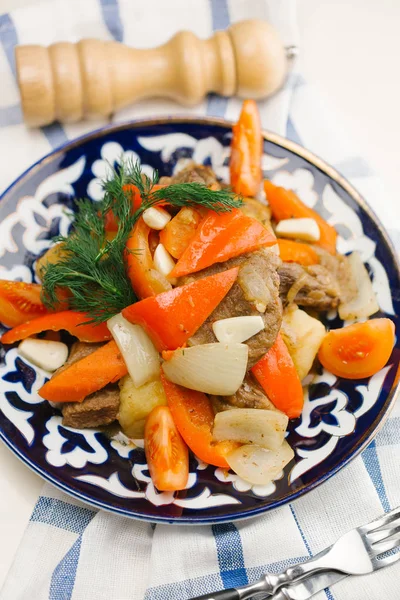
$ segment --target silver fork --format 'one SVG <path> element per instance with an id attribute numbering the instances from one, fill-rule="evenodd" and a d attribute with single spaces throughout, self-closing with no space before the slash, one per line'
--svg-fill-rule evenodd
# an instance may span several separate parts
<path id="1" fill-rule="evenodd" d="M 395 554 L 380 558 L 379 556 L 400 546 L 400 506 L 380 518 L 368 524 L 352 530 L 345 534 L 335 543 L 306 562 L 290 568 L 279 574 L 266 574 L 257 583 L 205 595 L 192 600 L 245 600 L 256 594 L 262 593 L 263 597 L 274 594 L 279 588 L 309 577 L 323 571 L 335 571 L 350 575 L 360 575 L 369 573 L 392 564 L 400 559 L 400 553 Z"/>

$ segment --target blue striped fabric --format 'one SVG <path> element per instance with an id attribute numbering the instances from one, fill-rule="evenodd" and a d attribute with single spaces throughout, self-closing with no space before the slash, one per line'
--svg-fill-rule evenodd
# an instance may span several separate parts
<path id="1" fill-rule="evenodd" d="M 60 528 L 78 534 L 82 534 L 85 529 L 96 513 L 96 512 L 88 508 L 69 504 L 60 500 L 41 496 L 38 501 L 30 518 L 31 522 L 38 522 Z"/>
<path id="2" fill-rule="evenodd" d="M 0 16 L 0 42 L 3 47 L 6 56 L 10 67 L 15 77 L 16 74 L 16 67 L 15 62 L 14 49 L 17 43 L 18 43 L 16 31 L 12 20 L 10 14 L 4 14 Z"/>
<path id="3" fill-rule="evenodd" d="M 400 417 L 392 417 L 385 425 L 385 427 L 379 431 L 375 439 L 375 443 L 377 447 L 382 446 L 394 446 L 400 444 Z"/>
<path id="4" fill-rule="evenodd" d="M 69 140 L 61 124 L 56 122 L 49 125 L 43 126 L 41 129 L 51 146 L 51 147 L 55 149 L 64 144 Z"/>
<path id="5" fill-rule="evenodd" d="M 308 553 L 308 557 L 312 557 L 313 555 L 311 548 L 307 539 L 300 524 L 299 520 L 296 514 L 293 504 L 290 505 L 290 510 L 294 519 L 306 549 Z M 324 590 L 327 600 L 334 600 L 334 597 L 331 591 L 328 588 Z M 269 566 L 268 564 L 267 571 L 268 572 L 269 570 Z"/>
<path id="6" fill-rule="evenodd" d="M 296 143 L 300 145 L 301 145 L 301 140 L 299 135 L 296 129 L 292 119 L 289 117 L 287 121 L 286 137 Z"/>
<path id="7" fill-rule="evenodd" d="M 295 510 L 292 503 L 290 506 L 290 510 L 296 524 L 309 556 L 312 556 L 312 552 L 308 542 L 300 524 L 295 511 Z"/>
<path id="8" fill-rule="evenodd" d="M 96 512 L 87 508 L 70 504 L 57 499 L 42 496 L 39 499 L 31 516 L 31 521 L 36 522 L 63 529 L 63 530 L 78 534 L 79 536 L 70 549 L 55 568 L 51 578 L 49 594 L 49 600 L 70 600 L 72 595 L 79 561 L 82 540 L 82 536 L 91 520 L 95 517 Z"/>
<path id="9" fill-rule="evenodd" d="M 212 27 L 214 31 L 229 28 L 230 21 L 228 4 L 227 0 L 209 0 L 212 20 Z M 207 115 L 224 118 L 228 104 L 228 99 L 214 94 L 209 94 L 207 101 Z"/>
<path id="10" fill-rule="evenodd" d="M 152 579 L 151 566 L 165 559 L 154 545 L 144 561 L 145 565 L 140 573 L 148 578 L 145 600 L 182 600 L 219 589 L 243 585 L 258 579 L 265 571 L 276 572 L 303 561 L 312 556 L 316 549 L 308 524 L 308 518 L 318 528 L 329 527 L 329 507 L 315 508 L 315 514 L 306 514 L 300 509 L 301 499 L 287 510 L 283 527 L 297 534 L 298 546 L 288 548 L 285 558 L 272 560 L 264 565 L 261 545 L 258 563 L 249 563 L 249 545 L 253 542 L 243 535 L 244 528 L 229 524 L 216 525 L 193 531 L 193 537 L 200 541 L 205 535 L 216 555 L 201 557 L 201 542 L 194 546 L 201 562 L 206 557 L 207 570 L 190 578 L 193 565 L 175 564 L 170 558 L 162 578 L 156 581 Z M 89 556 L 84 547 L 90 540 L 100 518 L 107 522 L 104 538 L 112 543 L 119 519 L 108 515 L 108 520 L 90 508 L 70 504 L 67 500 L 56 499 L 44 495 L 39 498 L 31 517 L 31 522 L 26 535 L 33 537 L 49 527 L 56 536 L 64 531 L 69 541 L 69 548 L 58 562 L 46 576 L 49 600 L 105 600 L 115 596 L 119 600 L 141 600 L 130 591 L 123 594 L 91 595 L 86 585 L 84 596 L 79 588 L 81 563 Z M 393 500 L 396 491 L 388 488 L 389 476 L 379 451 L 392 447 L 395 452 L 400 444 L 400 417 L 394 416 L 364 452 L 358 463 L 358 468 L 372 484 L 370 488 L 376 491 L 375 498 L 367 498 L 368 502 L 380 504 L 385 511 L 390 509 L 389 497 Z M 127 13 L 133 18 L 140 18 L 142 11 L 146 11 L 146 2 L 133 2 L 129 0 L 89 0 L 97 3 L 96 7 L 101 17 L 100 28 L 119 42 L 128 37 L 129 25 L 126 21 Z M 212 30 L 224 29 L 236 18 L 238 9 L 242 18 L 244 2 L 232 0 L 209 0 L 205 2 L 193 2 L 193 8 L 201 6 L 205 13 L 204 21 L 211 24 Z M 295 73 L 290 76 L 285 89 L 291 95 L 289 115 L 285 113 L 287 137 L 301 145 L 304 131 L 295 114 L 293 101 L 308 85 L 301 76 Z M 14 47 L 18 42 L 18 31 L 11 15 L 1 15 L 0 20 L 0 40 L 10 71 L 15 75 Z M 356 154 L 335 163 L 343 174 L 353 177 L 369 177 L 372 171 L 362 158 Z M 22 118 L 20 106 L 15 104 L 0 107 L 0 127 L 4 133 L 7 127 L 21 125 Z M 68 139 L 65 130 L 59 123 L 42 128 L 42 132 L 53 149 Z M 230 100 L 211 94 L 207 99 L 206 111 L 208 115 L 225 117 Z M 121 548 L 109 560 L 109 573 L 101 573 L 105 580 L 113 579 L 116 589 L 120 582 Z M 255 6 L 255 17 L 266 12 L 259 7 L 264 3 L 276 10 L 278 3 L 273 0 L 245 0 L 249 10 L 249 17 L 253 16 L 250 7 Z M 140 547 L 144 531 L 135 528 L 135 523 L 126 520 L 125 528 L 131 532 L 131 545 Z M 266 534 L 263 543 L 274 544 L 274 540 L 268 539 L 268 520 L 259 519 L 255 525 L 249 524 L 249 528 L 256 537 L 258 522 Z M 328 600 L 355 600 L 354 594 L 346 596 L 325 589 L 325 595 Z M 168 0 L 172 4 L 176 1 L 177 7 L 174 17 L 179 23 L 179 7 L 185 6 L 181 0 Z M 29 587 L 29 598 L 45 597 L 34 588 Z M 85 564 L 89 578 L 93 576 L 90 566 L 96 569 L 97 563 L 94 556 L 92 565 Z M 160 531 L 159 526 L 150 530 L 149 536 L 155 540 Z M 0 600 L 15 600 L 17 593 L 5 596 L 0 591 Z M 125 579 L 136 568 L 133 562 L 124 573 Z M 311 505 L 317 496 L 309 495 Z M 46 548 L 46 538 L 44 533 L 42 547 Z M 282 0 L 282 4 L 291 3 L 295 0 Z M 18 575 L 23 579 L 23 564 Z M 134 45 L 134 39 L 126 39 L 127 43 Z M 153 7 L 156 0 L 147 0 Z M 270 520 L 274 520 L 276 513 L 271 513 Z M 161 531 L 160 538 L 168 534 Z M 37 559 L 32 552 L 32 562 Z M 175 578 L 170 575 L 176 569 Z M 305 136 L 304 145 L 309 145 Z M 267 10 L 271 16 L 274 10 Z M 99 554 L 105 549 L 99 547 Z M 160 15 L 164 5 L 160 5 Z M 133 575 L 131 585 L 135 583 Z"/>
<path id="11" fill-rule="evenodd" d="M 376 441 L 374 440 L 369 445 L 362 454 L 362 458 L 368 473 L 373 483 L 384 511 L 388 512 L 391 508 L 387 495 L 382 475 L 378 453 L 377 452 Z"/>
<path id="12" fill-rule="evenodd" d="M 372 175 L 372 171 L 369 165 L 364 158 L 360 157 L 354 157 L 354 158 L 343 160 L 345 161 L 336 162 L 334 166 L 341 174 L 348 178 L 357 177 L 368 177 Z"/>
<path id="13" fill-rule="evenodd" d="M 235 525 L 230 523 L 211 526 L 214 535 L 216 544 L 220 574 L 225 588 L 236 587 L 248 583 L 248 579 L 245 567 L 244 561 L 242 544 L 240 535 Z"/>
<path id="14" fill-rule="evenodd" d="M 106 25 L 109 31 L 115 40 L 119 42 L 123 42 L 123 26 L 120 15 L 119 9 L 118 0 L 100 0 L 103 18 Z"/>
<path id="15" fill-rule="evenodd" d="M 21 107 L 18 103 L 18 105 L 5 106 L 0 108 L 0 128 L 15 125 L 22 123 L 22 118 L 23 120 L 22 114 Z"/>
<path id="16" fill-rule="evenodd" d="M 16 75 L 16 70 L 14 50 L 18 42 L 18 36 L 12 19 L 9 14 L 0 15 L 0 44 L 2 45 L 10 67 L 15 77 Z M 52 148 L 56 148 L 67 142 L 68 140 L 63 128 L 59 123 L 55 123 L 41 128 L 42 131 Z M 3 124 L 8 125 L 19 123 L 18 117 L 22 117 L 21 111 L 16 110 L 16 107 L 9 107 L 8 112 L 4 110 L 0 112 L 0 126 L 5 117 L 9 117 L 10 121 Z"/>
<path id="17" fill-rule="evenodd" d="M 73 592 L 77 568 L 79 561 L 82 539 L 80 535 L 64 557 L 59 563 L 52 574 L 49 593 L 49 600 L 70 600 Z"/>
<path id="18" fill-rule="evenodd" d="M 183 580 L 177 582 L 150 588 L 147 591 L 144 600 L 178 600 L 186 598 L 192 598 L 206 593 L 210 593 L 223 587 L 222 579 L 219 573 L 212 573 L 205 576 Z"/>

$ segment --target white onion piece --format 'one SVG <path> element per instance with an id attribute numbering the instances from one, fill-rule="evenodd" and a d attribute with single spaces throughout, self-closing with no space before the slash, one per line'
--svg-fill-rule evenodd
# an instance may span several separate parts
<path id="1" fill-rule="evenodd" d="M 128 322 L 120 313 L 108 320 L 107 324 L 110 331 L 121 352 L 129 373 L 135 386 L 139 387 L 150 381 L 158 379 L 160 372 L 160 360 L 159 355 L 150 338 L 141 326 Z"/>
<path id="2" fill-rule="evenodd" d="M 37 366 L 49 372 L 53 372 L 62 366 L 66 361 L 68 357 L 68 349 L 67 345 L 61 342 L 42 339 L 30 338 L 26 338 L 19 344 L 18 351 L 22 356 Z"/>
<path id="3" fill-rule="evenodd" d="M 240 408 L 223 411 L 216 414 L 214 421 L 213 436 L 215 441 L 233 440 L 245 444 L 256 444 L 264 448 L 271 450 L 277 450 L 282 444 L 287 426 L 288 422 L 288 417 L 283 412 L 260 409 L 248 409 Z"/>
<path id="4" fill-rule="evenodd" d="M 278 256 L 280 256 L 280 252 L 279 245 L 276 243 L 268 248 L 269 251 L 272 252 Z"/>
<path id="5" fill-rule="evenodd" d="M 294 451 L 284 439 L 281 446 L 275 451 L 268 450 L 257 445 L 244 445 L 234 450 L 227 455 L 226 459 L 231 469 L 240 477 L 254 485 L 266 485 L 276 478 L 285 466 L 291 461 L 294 456 Z"/>
<path id="6" fill-rule="evenodd" d="M 282 220 L 276 225 L 276 232 L 279 237 L 298 239 L 311 242 L 319 241 L 320 237 L 320 230 L 317 222 L 311 218 L 291 218 Z"/>
<path id="7" fill-rule="evenodd" d="M 146 224 L 151 228 L 155 230 L 162 230 L 167 224 L 171 219 L 171 215 L 167 211 L 162 208 L 158 207 L 150 207 L 143 212 L 143 219 Z"/>
<path id="8" fill-rule="evenodd" d="M 358 291 L 356 296 L 348 302 L 344 302 L 339 305 L 339 315 L 342 320 L 365 319 L 379 310 L 379 308 L 368 272 L 358 252 L 353 252 L 348 258 L 348 262 L 352 275 L 353 280 L 355 283 Z"/>
<path id="9" fill-rule="evenodd" d="M 255 335 L 264 329 L 264 322 L 262 316 L 241 316 L 223 319 L 215 321 L 212 326 L 214 334 L 219 342 L 224 343 L 234 342 L 239 343 L 243 342 Z"/>
<path id="10" fill-rule="evenodd" d="M 156 248 L 153 258 L 154 264 L 157 270 L 162 273 L 166 278 L 175 266 L 175 262 L 172 257 L 166 249 L 163 244 L 160 243 Z M 172 285 L 176 285 L 178 279 L 174 278 L 167 278 Z"/>
<path id="11" fill-rule="evenodd" d="M 222 344 L 218 343 L 210 343 L 176 350 L 171 359 L 163 363 L 162 367 L 167 378 L 174 383 L 195 390 L 214 395 L 232 395 L 238 390 L 242 383 L 246 372 L 248 357 L 248 345 L 237 343 Z"/>

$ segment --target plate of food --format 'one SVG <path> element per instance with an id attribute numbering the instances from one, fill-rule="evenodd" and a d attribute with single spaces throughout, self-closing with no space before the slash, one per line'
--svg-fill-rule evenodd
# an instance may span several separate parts
<path id="1" fill-rule="evenodd" d="M 2 339 L 0 374 L 0 436 L 10 449 L 38 474 L 75 498 L 121 515 L 155 522 L 196 524 L 229 521 L 254 516 L 295 499 L 319 485 L 343 467 L 371 441 L 389 413 L 398 390 L 400 347 L 398 339 L 400 274 L 398 258 L 380 222 L 353 187 L 331 167 L 305 149 L 275 134 L 262 132 L 255 102 L 245 101 L 238 124 L 215 118 L 177 118 L 145 120 L 107 127 L 69 143 L 37 162 L 7 189 L 0 202 L 0 315 Z"/>

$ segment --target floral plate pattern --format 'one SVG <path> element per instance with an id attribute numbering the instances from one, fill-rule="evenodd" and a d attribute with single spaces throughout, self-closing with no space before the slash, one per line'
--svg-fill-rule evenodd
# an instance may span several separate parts
<path id="1" fill-rule="evenodd" d="M 199 523 L 230 521 L 255 515 L 290 501 L 315 487 L 339 470 L 371 440 L 386 417 L 395 397 L 400 355 L 399 329 L 400 289 L 400 270 L 395 253 L 380 223 L 355 190 L 333 169 L 304 149 L 274 134 L 264 133 L 263 174 L 275 183 L 294 189 L 308 205 L 317 209 L 339 232 L 339 249 L 342 253 L 358 250 L 371 275 L 381 312 L 396 322 L 397 344 L 387 366 L 371 378 L 356 382 L 340 379 L 322 370 L 310 380 L 301 417 L 290 422 L 288 440 L 295 451 L 295 458 L 273 483 L 266 486 L 251 486 L 234 474 L 207 465 L 193 456 L 190 462 L 190 473 L 187 489 L 177 493 L 159 493 L 150 480 L 141 440 L 131 442 L 121 434 L 111 439 L 99 430 L 76 430 L 62 426 L 60 414 L 38 396 L 37 391 L 49 375 L 19 356 L 16 347 L 2 348 L 0 358 L 0 435 L 4 442 L 28 465 L 46 479 L 73 496 L 98 507 L 131 517 L 158 522 Z M 230 124 L 220 119 L 178 119 L 150 120 L 109 127 L 69 143 L 36 163 L 5 191 L 0 204 L 0 278 L 34 281 L 34 261 L 50 246 L 53 235 L 68 233 L 74 197 L 88 196 L 95 202 L 102 198 L 100 182 L 112 164 L 123 156 L 141 160 L 143 170 L 150 174 L 155 167 L 163 175 L 169 175 L 189 160 L 211 165 L 220 178 L 228 180 Z M 335 311 L 326 315 L 326 326 L 338 328 L 342 324 Z"/>

